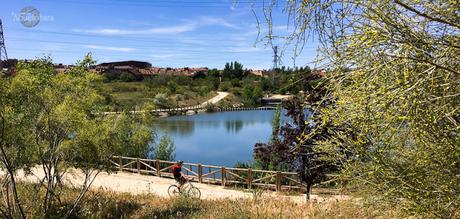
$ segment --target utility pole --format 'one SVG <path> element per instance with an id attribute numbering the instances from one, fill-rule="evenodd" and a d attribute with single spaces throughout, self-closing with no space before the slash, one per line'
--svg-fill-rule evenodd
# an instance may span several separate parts
<path id="1" fill-rule="evenodd" d="M 7 53 L 4 41 L 4 37 L 3 30 L 2 20 L 0 18 L 0 72 L 4 71 L 3 70 L 3 63 L 4 59 L 6 62 L 8 59 Z"/>
<path id="2" fill-rule="evenodd" d="M 274 84 L 275 73 L 276 69 L 278 69 L 279 58 L 278 51 L 278 46 L 274 46 L 273 48 L 274 54 L 272 73 L 272 83 Z"/>

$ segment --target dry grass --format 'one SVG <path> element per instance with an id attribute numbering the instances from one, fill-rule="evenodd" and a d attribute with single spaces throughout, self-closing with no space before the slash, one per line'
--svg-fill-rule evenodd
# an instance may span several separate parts
<path id="1" fill-rule="evenodd" d="M 211 200 L 199 200 L 181 197 L 176 199 L 164 198 L 153 195 L 132 195 L 128 193 L 116 193 L 104 190 L 96 190 L 89 192 L 77 210 L 72 216 L 72 218 L 393 218 L 398 217 L 395 210 L 388 210 L 376 209 L 370 206 L 366 206 L 359 201 L 354 200 L 342 201 L 331 201 L 319 203 L 312 202 L 308 203 L 297 203 L 285 200 L 286 201 L 275 200 L 256 195 L 251 199 L 245 199 L 233 200 L 229 199 Z M 32 185 L 28 185 L 20 184 L 20 194 L 24 201 L 27 213 L 31 218 L 44 217 L 40 214 L 39 204 L 36 195 L 32 194 Z M 47 215 L 46 218 L 60 218 L 69 206 L 77 195 L 77 190 L 65 189 L 60 203 L 56 203 L 52 215 Z"/>
<path id="2" fill-rule="evenodd" d="M 335 201 L 319 203 L 309 203 L 301 204 L 293 202 L 267 199 L 259 199 L 256 201 L 251 199 L 229 200 L 231 199 L 213 200 L 196 200 L 184 198 L 170 199 L 151 196 L 132 196 L 128 194 L 122 194 L 106 193 L 110 198 L 110 200 L 117 200 L 124 204 L 136 202 L 137 209 L 130 212 L 133 214 L 125 215 L 131 218 L 393 218 L 398 216 L 395 213 L 390 211 L 376 210 L 368 206 L 365 206 L 355 201 Z M 98 214 L 97 216 L 106 217 L 109 215 Z M 118 209 L 110 212 L 120 212 Z M 124 206 L 119 204 L 111 206 Z"/>

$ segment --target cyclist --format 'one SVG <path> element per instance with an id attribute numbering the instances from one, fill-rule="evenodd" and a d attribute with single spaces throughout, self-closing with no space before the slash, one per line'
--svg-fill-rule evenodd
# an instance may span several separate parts
<path id="1" fill-rule="evenodd" d="M 180 193 L 181 188 L 187 181 L 187 180 L 182 172 L 182 167 L 183 161 L 179 160 L 179 162 L 178 160 L 174 166 L 173 164 L 172 170 L 174 178 L 179 185 L 178 187 Z"/>

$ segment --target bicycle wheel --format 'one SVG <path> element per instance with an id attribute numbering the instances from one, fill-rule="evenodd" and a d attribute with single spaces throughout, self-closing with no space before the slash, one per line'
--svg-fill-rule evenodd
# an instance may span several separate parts
<path id="1" fill-rule="evenodd" d="M 175 185 L 171 185 L 168 189 L 168 193 L 170 197 L 176 197 L 180 195 L 180 193 L 179 188 Z"/>
<path id="2" fill-rule="evenodd" d="M 193 186 L 188 190 L 187 194 L 190 196 L 188 197 L 195 198 L 199 199 L 201 197 L 201 193 L 199 189 L 197 187 L 193 187 Z"/>

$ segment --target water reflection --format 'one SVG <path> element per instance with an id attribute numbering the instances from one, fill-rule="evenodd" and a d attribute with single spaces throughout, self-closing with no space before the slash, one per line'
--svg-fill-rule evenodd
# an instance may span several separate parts
<path id="1" fill-rule="evenodd" d="M 237 111 L 235 112 L 223 112 L 185 116 L 176 116 L 159 119 L 154 125 L 159 135 L 167 133 L 174 139 L 176 147 L 176 158 L 188 162 L 219 165 L 232 166 L 238 161 L 249 161 L 252 157 L 253 145 L 258 142 L 264 142 L 268 140 L 271 134 L 274 111 Z"/>
<path id="2" fill-rule="evenodd" d="M 232 133 L 237 133 L 241 130 L 242 130 L 244 124 L 243 121 L 239 120 L 232 120 L 230 121 L 225 121 L 225 125 L 227 132 Z"/>
<path id="3" fill-rule="evenodd" d="M 193 134 L 195 126 L 194 122 L 190 120 L 168 120 L 160 119 L 159 121 L 155 123 L 155 128 L 161 132 L 164 133 L 174 133 L 183 136 L 188 136 L 192 134 Z"/>

